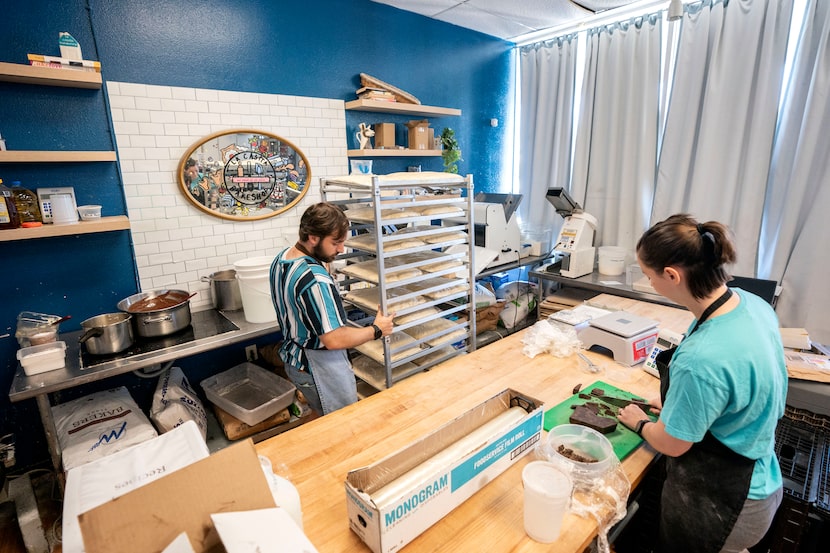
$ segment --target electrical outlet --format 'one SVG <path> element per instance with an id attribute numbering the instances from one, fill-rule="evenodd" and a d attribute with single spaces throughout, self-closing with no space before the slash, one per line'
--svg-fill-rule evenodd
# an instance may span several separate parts
<path id="1" fill-rule="evenodd" d="M 251 361 L 252 362 L 258 360 L 258 354 L 256 345 L 250 345 L 245 348 L 245 352 L 247 361 Z"/>

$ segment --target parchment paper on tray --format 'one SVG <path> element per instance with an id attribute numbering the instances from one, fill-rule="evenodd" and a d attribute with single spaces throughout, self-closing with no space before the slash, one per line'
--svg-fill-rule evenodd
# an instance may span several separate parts
<path id="1" fill-rule="evenodd" d="M 363 207 L 361 208 L 354 208 L 346 210 L 345 213 L 351 221 L 360 222 L 374 222 L 375 212 L 373 207 Z M 381 220 L 389 220 L 423 216 L 418 211 L 411 209 L 381 209 Z"/>
<path id="2" fill-rule="evenodd" d="M 432 300 L 438 299 L 469 290 L 469 285 L 465 282 L 460 282 L 438 277 L 434 277 L 406 286 L 412 290 L 425 290 L 434 289 L 422 294 Z"/>
<path id="3" fill-rule="evenodd" d="M 401 350 L 391 354 L 391 361 L 394 362 L 414 354 L 418 353 L 421 349 L 418 345 L 414 345 L 415 341 L 412 337 L 404 333 L 395 333 L 390 336 L 390 349 L 395 350 L 402 348 Z M 358 351 L 380 363 L 384 362 L 383 340 L 373 340 L 360 345 L 355 348 Z"/>
<path id="4" fill-rule="evenodd" d="M 348 265 L 340 269 L 341 273 L 377 284 L 379 282 L 378 273 L 378 264 L 376 260 L 371 260 Z M 395 266 L 401 263 L 395 262 L 393 257 L 386 261 L 386 271 L 385 278 L 388 283 L 396 282 L 416 277 L 423 274 L 421 270 L 414 268 L 400 270 L 396 270 Z"/>
<path id="5" fill-rule="evenodd" d="M 441 243 L 456 240 L 466 240 L 468 236 L 466 232 L 457 230 L 440 233 L 432 234 L 420 237 L 418 238 L 428 244 Z M 403 235 L 432 230 L 439 230 L 445 227 L 435 225 L 422 225 L 404 228 L 398 231 L 393 235 Z"/>
<path id="6" fill-rule="evenodd" d="M 431 352 L 412 361 L 415 365 L 422 366 L 430 364 L 439 359 L 447 358 L 455 352 L 454 348 L 450 345 L 435 349 Z"/>
<path id="7" fill-rule="evenodd" d="M 377 287 L 359 289 L 348 292 L 344 297 L 349 301 L 357 305 L 370 311 L 375 311 L 380 303 L 380 293 Z M 400 310 L 426 303 L 426 299 L 421 296 L 415 296 L 404 300 L 396 299 L 396 298 L 413 292 L 407 286 L 401 286 L 403 287 L 387 290 L 387 307 L 392 311 Z"/>
<path id="8" fill-rule="evenodd" d="M 427 317 L 438 313 L 441 311 L 436 307 L 432 306 L 398 317 L 394 317 L 394 325 L 404 325 Z"/>
<path id="9" fill-rule="evenodd" d="M 454 341 L 465 337 L 467 331 L 463 328 L 458 328 L 458 322 L 454 322 L 443 318 L 438 318 L 405 330 L 403 331 L 417 340 L 437 333 L 441 333 L 439 335 L 424 342 L 431 346 Z"/>
<path id="10" fill-rule="evenodd" d="M 375 234 L 363 234 L 346 239 L 345 245 L 348 247 L 374 253 L 377 251 Z M 424 241 L 418 238 L 401 237 L 401 240 L 391 240 L 384 243 L 383 246 L 385 252 L 389 252 L 412 248 L 425 245 Z"/>

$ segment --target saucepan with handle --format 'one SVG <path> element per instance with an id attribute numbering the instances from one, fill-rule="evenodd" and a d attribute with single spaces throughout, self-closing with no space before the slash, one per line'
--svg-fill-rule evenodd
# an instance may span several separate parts
<path id="1" fill-rule="evenodd" d="M 109 313 L 99 315 L 85 320 L 80 324 L 85 333 L 79 338 L 79 342 L 84 345 L 89 353 L 95 355 L 101 355 L 118 353 L 130 347 L 133 343 L 133 337 L 131 321 L 132 316 L 128 313 Z"/>

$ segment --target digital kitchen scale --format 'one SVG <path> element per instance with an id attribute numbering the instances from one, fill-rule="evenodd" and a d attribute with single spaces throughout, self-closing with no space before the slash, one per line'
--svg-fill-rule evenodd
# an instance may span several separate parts
<path id="1" fill-rule="evenodd" d="M 596 346 L 607 349 L 612 353 L 614 360 L 621 364 L 631 366 L 645 360 L 648 353 L 657 340 L 658 332 L 658 321 L 624 311 L 617 311 L 590 320 L 587 326 L 577 330 L 578 337 L 586 349 Z"/>

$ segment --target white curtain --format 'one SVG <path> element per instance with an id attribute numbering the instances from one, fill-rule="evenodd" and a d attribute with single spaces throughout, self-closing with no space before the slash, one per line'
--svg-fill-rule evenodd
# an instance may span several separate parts
<path id="1" fill-rule="evenodd" d="M 586 211 L 598 219 L 598 226 L 595 245 L 619 245 L 633 252 L 636 241 L 647 227 L 651 209 L 657 152 L 658 114 L 660 79 L 661 17 L 656 14 L 588 30 L 586 66 L 582 92 L 582 106 L 577 134 L 571 194 Z"/>
<path id="2" fill-rule="evenodd" d="M 737 275 L 754 277 L 766 186 L 768 178 L 792 8 L 792 2 L 772 0 L 708 0 L 687 6 L 682 22 L 674 80 L 659 163 L 651 224 L 674 213 L 686 211 L 702 221 L 717 220 L 727 224 L 735 231 L 738 261 L 731 271 Z"/>
<path id="3" fill-rule="evenodd" d="M 817 0 L 808 4 L 803 30 L 794 60 L 789 90 L 785 100 L 775 149 L 761 236 L 759 275 L 781 282 L 783 289 L 776 308 L 782 327 L 807 327 L 812 339 L 820 343 L 830 343 L 830 286 L 826 283 L 830 269 L 830 226 L 827 219 L 830 212 L 830 143 L 825 134 L 830 126 L 830 43 L 830 0 Z"/>
<path id="4" fill-rule="evenodd" d="M 568 187 L 570 171 L 577 41 L 575 35 L 567 35 L 554 40 L 522 48 L 520 52 L 520 76 L 521 82 L 519 139 L 521 146 L 521 154 L 519 160 L 519 180 L 523 197 L 518 209 L 518 218 L 523 228 L 559 230 L 562 221 L 546 198 L 546 193 L 549 187 Z"/>

